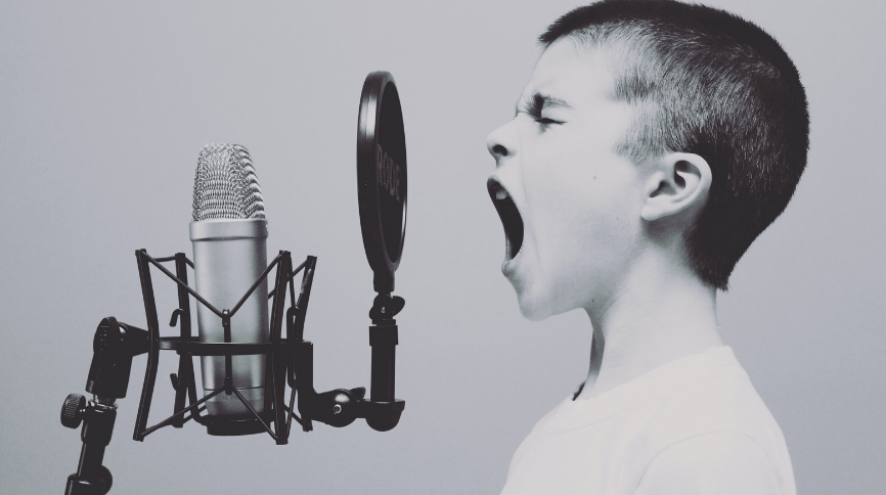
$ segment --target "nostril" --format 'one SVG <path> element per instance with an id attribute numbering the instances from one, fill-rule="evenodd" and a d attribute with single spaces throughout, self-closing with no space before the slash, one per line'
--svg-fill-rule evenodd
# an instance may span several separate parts
<path id="1" fill-rule="evenodd" d="M 488 135 L 485 143 L 487 150 L 496 160 L 507 157 L 510 158 L 514 156 L 516 149 L 514 146 L 518 141 L 517 130 L 512 125 L 513 121 L 504 125 L 493 131 Z"/>

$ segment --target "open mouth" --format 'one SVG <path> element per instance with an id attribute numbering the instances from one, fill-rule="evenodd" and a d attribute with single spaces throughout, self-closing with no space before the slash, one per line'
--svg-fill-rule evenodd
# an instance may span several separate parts
<path id="1" fill-rule="evenodd" d="M 494 205 L 502 222 L 507 242 L 507 253 L 508 259 L 513 259 L 518 253 L 522 246 L 524 235 L 524 228 L 521 216 L 515 204 L 510 196 L 501 184 L 494 179 L 490 178 L 487 182 L 487 188 Z"/>

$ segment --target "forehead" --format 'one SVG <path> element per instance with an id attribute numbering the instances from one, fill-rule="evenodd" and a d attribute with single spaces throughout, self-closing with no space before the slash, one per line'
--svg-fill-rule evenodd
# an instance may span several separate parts
<path id="1" fill-rule="evenodd" d="M 571 107 L 579 107 L 592 104 L 603 99 L 612 99 L 614 84 L 614 78 L 603 49 L 585 47 L 569 38 L 561 38 L 553 43 L 543 52 L 536 65 L 522 96 L 524 100 L 531 99 L 536 94 L 543 94 L 566 101 Z"/>

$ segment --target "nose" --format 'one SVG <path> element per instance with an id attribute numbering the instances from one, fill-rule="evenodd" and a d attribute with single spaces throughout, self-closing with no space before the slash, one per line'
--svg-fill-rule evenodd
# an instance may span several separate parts
<path id="1" fill-rule="evenodd" d="M 514 146 L 515 140 L 513 136 L 512 121 L 502 126 L 490 133 L 487 139 L 487 148 L 489 152 L 496 160 L 496 164 L 499 165 L 501 160 L 508 157 L 513 157 L 516 152 L 516 147 Z"/>

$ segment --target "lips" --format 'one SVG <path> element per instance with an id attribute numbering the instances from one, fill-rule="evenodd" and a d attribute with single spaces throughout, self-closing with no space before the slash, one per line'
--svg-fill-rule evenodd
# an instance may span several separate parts
<path id="1" fill-rule="evenodd" d="M 497 180 L 490 178 L 487 182 L 487 188 L 494 205 L 502 222 L 507 242 L 507 253 L 508 259 L 513 259 L 518 253 L 522 247 L 524 235 L 524 227 L 521 215 L 513 200 L 506 190 Z"/>

